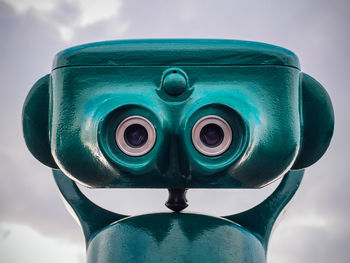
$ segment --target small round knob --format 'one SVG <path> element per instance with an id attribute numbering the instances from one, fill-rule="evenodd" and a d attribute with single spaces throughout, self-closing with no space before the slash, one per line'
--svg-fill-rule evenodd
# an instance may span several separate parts
<path id="1" fill-rule="evenodd" d="M 168 95 L 173 96 L 178 96 L 180 95 L 187 89 L 188 85 L 186 76 L 180 71 L 175 69 L 170 71 L 165 75 L 165 76 L 162 83 L 162 86 L 164 90 Z"/>

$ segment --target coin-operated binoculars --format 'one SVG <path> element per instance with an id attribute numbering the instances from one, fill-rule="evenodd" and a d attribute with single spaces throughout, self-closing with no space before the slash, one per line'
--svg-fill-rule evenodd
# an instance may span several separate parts
<path id="1" fill-rule="evenodd" d="M 303 175 L 303 169 L 315 163 L 326 151 L 333 133 L 334 119 L 331 102 L 325 90 L 315 79 L 300 71 L 297 57 L 287 49 L 260 43 L 226 40 L 133 40 L 95 43 L 74 47 L 58 53 L 54 61 L 52 72 L 41 79 L 34 85 L 25 102 L 23 112 L 23 127 L 25 140 L 30 151 L 39 161 L 53 169 L 54 176 L 63 198 L 82 226 L 86 241 L 88 262 L 110 263 L 115 262 L 233 262 L 240 263 L 265 262 L 268 240 L 275 220 L 297 190 Z M 230 216 L 218 217 L 181 212 L 187 205 L 185 194 L 188 188 L 260 188 L 283 176 L 277 189 L 263 202 L 250 210 Z M 169 199 L 165 205 L 175 212 L 150 214 L 130 217 L 108 211 L 94 204 L 81 193 L 75 183 L 92 188 L 169 188 Z"/>

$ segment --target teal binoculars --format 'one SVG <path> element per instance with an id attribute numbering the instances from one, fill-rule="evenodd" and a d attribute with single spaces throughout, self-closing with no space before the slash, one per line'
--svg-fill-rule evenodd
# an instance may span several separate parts
<path id="1" fill-rule="evenodd" d="M 51 72 L 36 82 L 26 98 L 23 109 L 23 133 L 28 148 L 36 159 L 51 168 L 62 197 L 82 227 L 85 236 L 88 262 L 108 263 L 113 262 L 212 262 L 251 263 L 266 262 L 266 252 L 273 223 L 299 187 L 305 169 L 320 159 L 330 144 L 334 126 L 334 116 L 331 101 L 325 89 L 312 77 L 300 71 L 298 58 L 291 51 L 275 46 L 254 42 L 230 40 L 180 39 L 148 40 L 108 41 L 83 45 L 64 50 L 56 55 Z M 260 188 L 283 177 L 279 186 L 265 201 L 242 213 L 222 217 L 180 212 L 187 207 L 186 192 L 190 188 L 231 189 Z M 133 217 L 114 213 L 97 206 L 82 194 L 76 183 L 91 188 L 162 188 L 170 190 L 166 206 L 173 212 L 147 214 Z"/>

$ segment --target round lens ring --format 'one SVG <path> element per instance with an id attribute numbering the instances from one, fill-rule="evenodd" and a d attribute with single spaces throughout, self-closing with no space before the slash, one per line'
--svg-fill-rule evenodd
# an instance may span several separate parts
<path id="1" fill-rule="evenodd" d="M 115 137 L 118 148 L 124 153 L 130 156 L 136 157 L 145 155 L 152 149 L 155 144 L 156 140 L 156 132 L 154 127 L 150 121 L 142 116 L 135 115 L 126 118 L 119 124 L 116 130 Z"/>
<path id="2" fill-rule="evenodd" d="M 191 136 L 192 138 L 192 142 L 197 151 L 206 156 L 218 156 L 222 154 L 230 147 L 232 140 L 232 130 L 229 124 L 222 118 L 216 115 L 207 115 L 198 120 L 193 127 Z"/>

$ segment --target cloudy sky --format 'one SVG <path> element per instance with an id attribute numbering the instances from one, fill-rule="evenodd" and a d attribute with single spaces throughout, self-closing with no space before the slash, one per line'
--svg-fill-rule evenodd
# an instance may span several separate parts
<path id="1" fill-rule="evenodd" d="M 139 38 L 218 38 L 252 40 L 282 46 L 293 51 L 299 56 L 302 70 L 315 78 L 326 87 L 334 104 L 336 123 L 334 138 L 326 155 L 316 164 L 308 169 L 301 187 L 289 209 L 272 236 L 268 256 L 269 263 L 347 262 L 350 254 L 350 210 L 349 141 L 350 127 L 348 119 L 350 91 L 348 82 L 350 54 L 350 4 L 349 0 L 300 0 L 290 1 L 268 0 L 225 1 L 187 0 L 170 1 L 112 0 L 0 0 L 0 78 L 1 82 L 0 111 L 2 123 L 0 145 L 0 261 L 5 263 L 29 262 L 69 262 L 76 263 L 85 262 L 83 237 L 79 227 L 65 209 L 60 199 L 49 169 L 37 162 L 26 149 L 21 133 L 21 109 L 26 95 L 35 81 L 49 72 L 54 55 L 60 50 L 79 44 L 105 40 Z M 190 211 L 216 215 L 223 215 L 249 208 L 260 202 L 275 188 L 276 184 L 261 190 L 217 191 L 196 190 L 189 193 Z M 132 215 L 154 211 L 166 211 L 164 205 L 167 195 L 166 190 L 85 190 L 86 194 L 97 203 L 111 210 Z"/>

